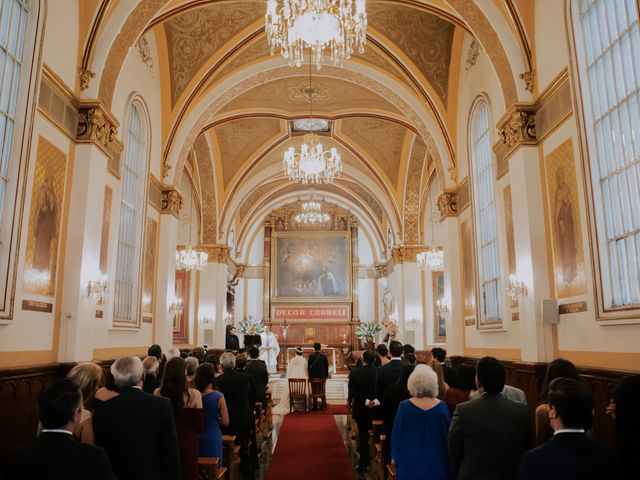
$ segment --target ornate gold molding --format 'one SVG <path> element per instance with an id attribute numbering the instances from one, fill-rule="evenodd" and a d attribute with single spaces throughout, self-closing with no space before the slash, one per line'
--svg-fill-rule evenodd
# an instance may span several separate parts
<path id="1" fill-rule="evenodd" d="M 204 252 L 208 254 L 208 263 L 227 264 L 229 260 L 229 249 L 227 245 L 217 244 L 200 244 L 195 247 L 198 251 Z M 236 267 L 238 271 L 238 276 L 242 276 L 247 266 L 242 264 L 237 264 Z"/>
<path id="2" fill-rule="evenodd" d="M 440 221 L 447 217 L 453 216 L 457 216 L 458 212 L 457 203 L 457 199 L 458 191 L 442 191 L 436 199 L 436 204 L 440 213 Z"/>
<path id="3" fill-rule="evenodd" d="M 161 195 L 162 193 L 161 207 L 160 214 L 173 214 L 177 219 L 179 212 L 183 205 L 184 199 L 181 193 L 177 189 L 173 188 L 162 189 Z"/>
<path id="4" fill-rule="evenodd" d="M 381 278 L 389 276 L 388 275 L 388 271 L 387 264 L 385 263 L 377 263 L 373 265 L 377 276 L 377 278 Z"/>
<path id="5" fill-rule="evenodd" d="M 427 247 L 423 245 L 400 245 L 392 247 L 392 259 L 395 264 L 410 263 L 416 263 L 418 254 L 426 251 Z"/>
<path id="6" fill-rule="evenodd" d="M 536 145 L 537 140 L 536 133 L 535 110 L 535 105 L 531 104 L 519 104 L 513 106 L 511 110 L 504 116 L 499 123 L 498 130 L 499 139 L 494 148 L 499 163 L 506 161 L 519 147 L 527 145 Z"/>
<path id="7" fill-rule="evenodd" d="M 525 89 L 531 93 L 535 92 L 534 91 L 535 81 L 535 71 L 531 70 L 532 71 L 526 71 L 521 74 L 520 73 L 520 78 L 524 81 L 525 85 Z"/>
<path id="8" fill-rule="evenodd" d="M 108 154 L 112 143 L 116 138 L 118 122 L 104 109 L 102 103 L 84 103 L 79 106 L 78 110 L 77 141 L 80 143 L 94 143 Z"/>
<path id="9" fill-rule="evenodd" d="M 86 69 L 80 69 L 79 73 L 80 87 L 81 91 L 83 91 L 89 88 L 89 84 L 91 79 L 95 78 L 95 73 L 90 70 Z"/>

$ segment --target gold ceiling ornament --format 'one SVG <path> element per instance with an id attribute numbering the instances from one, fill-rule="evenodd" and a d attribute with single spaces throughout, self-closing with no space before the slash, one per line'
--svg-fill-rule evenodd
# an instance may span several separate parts
<path id="1" fill-rule="evenodd" d="M 305 48 L 309 48 L 313 55 L 313 61 L 319 70 L 323 62 L 325 48 L 329 48 L 331 61 L 336 65 L 349 58 L 356 48 L 360 54 L 364 53 L 367 25 L 366 0 L 268 0 L 265 18 L 265 27 L 272 56 L 278 48 L 285 59 L 289 59 L 289 66 L 302 66 Z"/>
<path id="2" fill-rule="evenodd" d="M 296 152 L 295 147 L 290 147 L 284 152 L 283 161 L 284 174 L 292 181 L 307 184 L 332 183 L 335 178 L 339 176 L 342 170 L 341 156 L 335 147 L 325 150 L 318 135 L 312 130 L 304 134 L 303 142 L 300 146 L 300 151 Z M 309 125 L 314 125 L 313 110 L 313 95 L 309 99 L 310 112 Z M 312 76 L 311 65 L 309 62 L 309 89 L 312 84 Z"/>

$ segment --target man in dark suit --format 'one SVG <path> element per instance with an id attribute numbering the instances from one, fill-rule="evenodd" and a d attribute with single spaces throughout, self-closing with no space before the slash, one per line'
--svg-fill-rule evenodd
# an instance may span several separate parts
<path id="1" fill-rule="evenodd" d="M 161 380 L 164 372 L 164 368 L 166 364 L 167 360 L 166 356 L 162 352 L 160 345 L 154 344 L 148 348 L 148 356 L 152 356 L 157 358 L 159 365 L 156 377 L 159 381 Z"/>
<path id="2" fill-rule="evenodd" d="M 327 356 L 320 352 L 321 348 L 321 344 L 317 342 L 314 345 L 314 353 L 308 357 L 308 371 L 309 379 L 326 379 L 329 375 L 329 366 Z M 317 410 L 317 405 L 318 399 L 313 397 L 313 405 L 312 410 Z"/>
<path id="3" fill-rule="evenodd" d="M 253 347 L 249 353 L 250 357 L 244 369 L 244 372 L 252 376 L 254 381 L 256 401 L 266 405 L 266 391 L 269 380 L 269 376 L 266 364 L 265 362 L 259 359 L 259 350 L 257 347 Z"/>
<path id="4" fill-rule="evenodd" d="M 523 458 L 518 475 L 518 480 L 598 480 L 608 478 L 623 478 L 619 473 L 619 462 L 612 447 L 592 441 L 585 433 L 585 428 L 591 421 L 593 405 L 593 398 L 587 388 L 581 381 L 567 378 L 556 378 L 549 386 L 548 400 L 550 424 L 555 433 L 550 441 L 526 453 Z"/>
<path id="5" fill-rule="evenodd" d="M 114 472 L 119 480 L 136 480 L 147 478 L 173 480 L 181 476 L 176 432 L 171 402 L 166 398 L 145 393 L 141 388 L 143 381 L 143 368 L 141 360 L 137 357 L 122 357 L 112 364 L 111 371 L 120 394 L 108 401 L 96 406 L 93 417 L 96 444 L 104 447 L 111 462 Z"/>
<path id="6" fill-rule="evenodd" d="M 479 399 L 459 404 L 454 413 L 448 436 L 449 452 L 453 468 L 458 480 L 513 480 L 516 476 L 522 455 L 529 448 L 531 437 L 529 411 L 525 405 L 504 398 L 501 394 L 505 381 L 505 369 L 494 357 L 484 357 L 478 363 L 476 380 L 479 390 L 484 392 Z"/>
<path id="7" fill-rule="evenodd" d="M 376 368 L 373 364 L 375 359 L 375 354 L 369 350 L 365 350 L 362 357 L 363 361 L 363 366 L 353 371 L 349 374 L 348 389 L 352 404 L 352 415 L 358 426 L 358 448 L 359 456 L 358 473 L 363 475 L 368 467 L 370 461 L 369 454 L 369 430 L 371 427 L 375 408 L 380 404 L 375 395 L 376 389 Z"/>
<path id="8" fill-rule="evenodd" d="M 397 341 L 391 341 L 389 347 L 389 351 L 391 355 L 391 359 L 388 363 L 377 368 L 376 397 L 379 399 L 383 398 L 387 389 L 397 382 L 404 365 L 402 360 L 403 350 L 403 345 Z"/>
<path id="9" fill-rule="evenodd" d="M 80 443 L 73 433 L 79 428 L 82 409 L 82 396 L 76 382 L 66 378 L 53 382 L 38 396 L 38 415 L 43 428 L 41 433 L 33 442 L 10 453 L 6 461 L 6 480 L 46 478 L 50 479 L 81 480 L 89 477 L 101 480 L 116 480 L 105 452 L 101 447 Z"/>
<path id="10" fill-rule="evenodd" d="M 219 359 L 223 369 L 223 374 L 216 379 L 219 391 L 224 394 L 228 410 L 230 422 L 228 427 L 223 428 L 223 433 L 236 436 L 235 443 L 240 446 L 240 472 L 243 480 L 251 480 L 255 478 L 253 473 L 254 467 L 249 449 L 249 442 L 253 420 L 252 406 L 256 400 L 256 394 L 253 387 L 253 380 L 247 373 L 235 371 L 236 361 L 235 356 L 230 352 L 224 352 Z"/>

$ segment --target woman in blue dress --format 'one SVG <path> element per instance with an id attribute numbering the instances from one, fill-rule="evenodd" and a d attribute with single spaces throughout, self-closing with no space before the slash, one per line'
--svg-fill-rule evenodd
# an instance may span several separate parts
<path id="1" fill-rule="evenodd" d="M 202 393 L 203 407 L 205 411 L 205 430 L 198 437 L 198 455 L 201 457 L 213 457 L 222 458 L 222 450 L 223 444 L 222 439 L 221 426 L 227 426 L 229 423 L 229 417 L 224 395 L 216 389 L 216 385 L 215 370 L 213 365 L 209 363 L 203 363 L 198 368 L 195 375 L 194 382 L 198 390 Z"/>
<path id="2" fill-rule="evenodd" d="M 437 399 L 438 391 L 438 377 L 431 367 L 419 363 L 408 378 L 408 389 L 412 397 L 401 402 L 393 426 L 391 444 L 392 459 L 395 465 L 398 480 L 446 480 L 451 478 L 451 471 L 448 457 L 447 436 L 451 420 L 447 405 Z"/>

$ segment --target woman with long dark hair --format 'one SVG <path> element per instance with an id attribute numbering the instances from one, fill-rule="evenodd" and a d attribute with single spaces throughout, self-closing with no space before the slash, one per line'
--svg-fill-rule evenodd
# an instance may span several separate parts
<path id="1" fill-rule="evenodd" d="M 153 394 L 168 398 L 172 404 L 179 447 L 183 480 L 198 480 L 198 448 L 197 435 L 204 430 L 205 424 L 202 396 L 199 391 L 187 387 L 186 378 L 186 367 L 185 360 L 180 357 L 175 357 L 167 361 L 161 385 Z"/>

